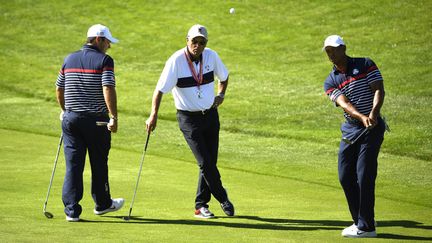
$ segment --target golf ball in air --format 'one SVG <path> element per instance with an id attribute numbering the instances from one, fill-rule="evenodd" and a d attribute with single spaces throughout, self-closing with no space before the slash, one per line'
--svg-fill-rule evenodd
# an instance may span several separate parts
<path id="1" fill-rule="evenodd" d="M 230 9 L 230 14 L 234 14 L 235 13 L 235 9 L 233 8 Z"/>

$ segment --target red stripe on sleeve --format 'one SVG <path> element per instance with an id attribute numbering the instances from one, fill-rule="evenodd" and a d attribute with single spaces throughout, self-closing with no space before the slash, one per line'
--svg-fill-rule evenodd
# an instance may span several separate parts
<path id="1" fill-rule="evenodd" d="M 326 93 L 328 96 L 333 90 L 334 92 L 335 88 L 331 88 L 327 90 Z"/>

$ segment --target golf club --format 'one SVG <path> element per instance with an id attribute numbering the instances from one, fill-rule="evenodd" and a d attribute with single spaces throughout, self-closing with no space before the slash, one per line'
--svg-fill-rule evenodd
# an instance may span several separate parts
<path id="1" fill-rule="evenodd" d="M 146 142 L 144 148 L 144 150 L 142 156 L 139 170 L 137 179 L 135 188 L 133 197 L 131 203 L 128 216 L 124 217 L 123 219 L 127 221 L 131 218 L 132 207 L 133 207 L 134 202 L 137 190 L 139 183 L 141 173 L 144 160 L 145 155 L 147 148 L 150 136 L 150 132 L 148 132 L 147 135 Z"/>
<path id="2" fill-rule="evenodd" d="M 60 137 L 60 141 L 59 142 L 57 151 L 51 176 L 50 181 L 46 198 L 43 209 L 43 212 L 46 217 L 50 219 L 53 218 L 53 214 L 47 211 L 46 210 L 48 200 L 54 176 L 58 159 L 63 139 L 63 132 Z"/>
<path id="3" fill-rule="evenodd" d="M 347 137 L 343 137 L 342 140 L 346 143 L 350 145 L 353 144 L 361 137 L 369 131 L 369 127 L 366 127 L 361 133 L 352 140 L 348 139 Z"/>

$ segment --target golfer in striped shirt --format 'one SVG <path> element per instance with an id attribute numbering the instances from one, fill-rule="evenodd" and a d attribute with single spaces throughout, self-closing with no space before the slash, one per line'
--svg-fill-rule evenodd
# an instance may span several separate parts
<path id="1" fill-rule="evenodd" d="M 354 224 L 342 231 L 342 235 L 346 237 L 376 237 L 374 214 L 375 192 L 375 182 L 377 174 L 377 157 L 384 138 L 385 124 L 380 115 L 380 110 L 384 100 L 384 88 L 383 81 L 380 71 L 372 60 L 368 58 L 353 58 L 346 55 L 346 45 L 339 35 L 331 35 L 325 40 L 323 49 L 334 66 L 324 83 L 324 90 L 332 101 L 343 109 L 346 121 L 341 127 L 343 138 L 340 144 L 338 160 L 339 179 L 345 194 Z"/>
<path id="2" fill-rule="evenodd" d="M 90 27 L 87 34 L 87 43 L 79 50 L 67 56 L 58 76 L 56 93 L 58 102 L 62 110 L 61 118 L 64 141 L 64 149 L 66 164 L 66 172 L 63 187 L 62 198 L 65 208 L 66 220 L 72 222 L 79 221 L 82 208 L 79 203 L 83 195 L 83 172 L 87 150 L 89 154 L 92 175 L 91 193 L 95 203 L 94 214 L 99 215 L 115 211 L 122 207 L 124 202 L 123 198 L 111 199 L 108 178 L 108 157 L 111 139 L 111 132 L 117 132 L 117 107 L 114 68 L 114 61 L 106 52 L 112 43 L 119 42 L 111 34 L 106 26 L 98 24 Z M 106 124 L 101 127 L 97 124 Z"/>

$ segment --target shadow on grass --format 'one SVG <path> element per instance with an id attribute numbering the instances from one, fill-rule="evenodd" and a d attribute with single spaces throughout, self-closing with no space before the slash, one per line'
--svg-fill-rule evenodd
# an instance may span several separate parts
<path id="1" fill-rule="evenodd" d="M 132 216 L 129 221 L 123 220 L 124 216 L 102 216 L 108 218 L 116 218 L 122 221 L 119 222 L 107 221 L 100 221 L 82 220 L 82 222 L 97 223 L 120 223 L 143 224 L 191 225 L 202 226 L 215 226 L 250 229 L 273 230 L 311 231 L 316 230 L 341 230 L 353 223 L 352 221 L 330 220 L 313 220 L 291 219 L 269 218 L 265 218 L 254 216 L 217 217 L 213 219 L 194 219 L 189 220 L 185 219 L 159 219 L 145 218 L 137 216 Z M 419 222 L 407 220 L 390 220 L 386 221 L 378 221 L 378 227 L 398 227 L 418 229 L 432 230 L 432 226 L 426 225 Z M 382 233 L 381 235 L 378 231 L 378 238 L 408 240 L 415 240 L 432 241 L 432 237 L 413 236 L 392 234 Z M 259 221 L 257 222 L 246 223 L 232 222 L 225 222 L 217 221 L 217 219 L 244 219 L 250 221 Z"/>
<path id="2" fill-rule="evenodd" d="M 123 220 L 124 216 L 102 216 L 108 218 L 117 218 L 121 220 L 125 223 L 140 224 L 169 224 L 185 225 L 208 226 L 218 226 L 236 228 L 252 229 L 273 230 L 295 230 L 299 231 L 326 230 L 338 230 L 341 228 L 329 225 L 309 224 L 300 224 L 294 225 L 291 220 L 279 219 L 271 219 L 261 220 L 263 218 L 257 217 L 246 216 L 224 217 L 217 217 L 210 219 L 193 219 L 189 220 L 185 219 L 158 219 L 144 218 L 137 216 L 132 216 L 129 221 Z M 225 222 L 217 221 L 217 219 L 243 219 L 254 220 L 263 221 L 260 223 L 249 223 L 229 222 Z M 102 221 L 80 220 L 83 222 L 111 223 L 120 223 L 118 222 L 106 221 Z M 275 220 L 274 222 L 270 222 L 265 220 Z"/>

